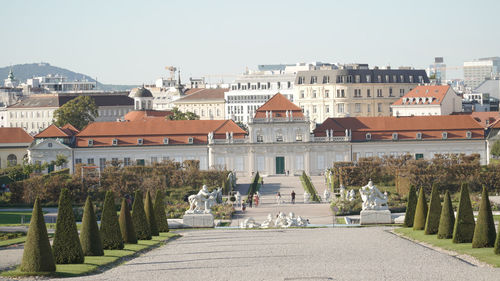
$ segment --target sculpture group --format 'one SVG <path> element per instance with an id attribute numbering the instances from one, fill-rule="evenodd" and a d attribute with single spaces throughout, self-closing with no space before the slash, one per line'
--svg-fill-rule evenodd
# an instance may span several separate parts
<path id="1" fill-rule="evenodd" d="M 207 214 L 211 213 L 211 208 L 217 204 L 218 198 L 220 198 L 222 194 L 222 188 L 219 188 L 211 192 L 208 191 L 208 187 L 204 184 L 202 188 L 196 195 L 191 195 L 187 198 L 190 205 L 190 208 L 184 213 L 189 214 L 203 214 L 203 213 Z"/>
<path id="2" fill-rule="evenodd" d="M 272 214 L 268 214 L 267 218 L 262 224 L 256 223 L 254 219 L 250 217 L 246 219 L 240 224 L 240 228 L 262 228 L 277 227 L 281 228 L 298 227 L 307 227 L 308 223 L 308 220 L 301 217 L 300 216 L 296 217 L 294 213 L 290 212 L 288 216 L 283 213 L 284 212 L 279 212 L 276 218 L 273 223 L 273 218 Z"/>
<path id="3" fill-rule="evenodd" d="M 374 186 L 372 181 L 370 180 L 368 184 L 364 186 L 359 190 L 361 197 L 363 201 L 362 206 L 362 210 L 360 214 L 360 225 L 373 224 L 388 224 L 392 223 L 392 219 L 390 211 L 387 204 L 388 200 L 387 195 L 380 192 L 376 186 Z"/>

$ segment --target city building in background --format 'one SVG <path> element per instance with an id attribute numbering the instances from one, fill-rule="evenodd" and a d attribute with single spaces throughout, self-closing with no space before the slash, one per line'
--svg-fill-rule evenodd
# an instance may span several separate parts
<path id="1" fill-rule="evenodd" d="M 66 77 L 59 75 L 45 75 L 47 76 L 36 77 L 27 79 L 26 84 L 31 88 L 41 88 L 49 92 L 79 92 L 92 91 L 96 89 L 97 83 L 93 81 L 89 81 L 85 79 L 73 81 L 69 81 Z"/>
<path id="2" fill-rule="evenodd" d="M 414 116 L 437 115 L 449 115 L 455 112 L 462 112 L 462 99 L 455 92 L 451 86 L 447 85 L 427 85 L 425 86 L 418 86 L 406 94 L 391 105 L 393 116 Z"/>
<path id="3" fill-rule="evenodd" d="M 174 101 L 173 100 L 173 105 L 183 112 L 192 112 L 199 116 L 201 120 L 225 120 L 225 100 L 224 96 L 228 89 L 220 89 L 222 88 L 214 89 L 194 88 L 186 91 L 183 97 Z"/>
<path id="4" fill-rule="evenodd" d="M 435 57 L 434 62 L 433 64 L 429 65 L 429 66 L 426 70 L 428 76 L 431 82 L 435 80 L 435 84 L 438 85 L 446 84 L 447 80 L 446 79 L 446 65 L 444 62 L 444 58 L 442 57 Z"/>
<path id="5" fill-rule="evenodd" d="M 476 60 L 464 62 L 464 78 L 465 86 L 474 89 L 480 85 L 484 80 L 494 78 L 500 74 L 500 57 L 490 57 L 486 58 L 481 58 Z"/>

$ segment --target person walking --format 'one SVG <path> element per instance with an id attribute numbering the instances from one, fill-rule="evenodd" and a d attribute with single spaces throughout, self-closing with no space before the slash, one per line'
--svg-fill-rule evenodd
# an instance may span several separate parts
<path id="1" fill-rule="evenodd" d="M 295 204 L 295 200 L 296 194 L 293 189 L 291 195 L 291 200 L 292 204 Z"/>
<path id="2" fill-rule="evenodd" d="M 277 204 L 280 205 L 281 201 L 281 196 L 280 192 L 277 192 L 276 197 Z"/>

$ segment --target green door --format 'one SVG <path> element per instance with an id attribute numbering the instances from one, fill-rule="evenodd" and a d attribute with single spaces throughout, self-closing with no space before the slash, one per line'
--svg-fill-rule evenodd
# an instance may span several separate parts
<path id="1" fill-rule="evenodd" d="M 276 157 L 276 174 L 285 174 L 285 161 L 284 157 Z"/>

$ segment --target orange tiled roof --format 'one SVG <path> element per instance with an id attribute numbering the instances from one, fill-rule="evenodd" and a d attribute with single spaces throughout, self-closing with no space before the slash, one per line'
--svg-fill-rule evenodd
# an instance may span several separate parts
<path id="1" fill-rule="evenodd" d="M 289 100 L 283 95 L 281 93 L 277 93 L 272 97 L 265 103 L 260 107 L 256 110 L 255 118 L 266 118 L 266 111 L 273 111 L 273 117 L 286 117 L 286 111 L 292 111 L 294 117 L 304 117 L 303 112 L 302 114 L 302 109 Z"/>
<path id="2" fill-rule="evenodd" d="M 412 90 L 392 104 L 395 105 L 440 105 L 447 93 L 451 86 L 447 85 L 443 86 L 430 85 L 428 86 L 418 86 Z"/>
<path id="3" fill-rule="evenodd" d="M 170 111 L 166 111 L 148 110 L 143 110 L 139 111 L 131 111 L 127 113 L 124 117 L 125 120 L 130 121 L 135 121 L 146 118 L 153 118 L 164 117 L 174 114 Z"/>
<path id="4" fill-rule="evenodd" d="M 194 88 L 187 91 L 186 90 L 185 96 L 173 102 L 176 103 L 182 103 L 187 102 L 185 103 L 196 101 L 224 101 L 224 93 L 230 90 L 228 89 L 218 88 L 214 89 Z"/>
<path id="5" fill-rule="evenodd" d="M 0 143 L 4 144 L 7 143 L 31 143 L 34 139 L 28 134 L 22 128 L 0 127 Z"/>
<path id="6" fill-rule="evenodd" d="M 465 139 L 468 131 L 472 133 L 472 139 L 484 139 L 484 128 L 474 120 L 471 116 L 463 115 L 447 115 L 445 116 L 426 116 L 392 117 L 357 117 L 335 118 L 329 118 L 314 130 L 314 135 L 318 137 L 322 137 L 326 136 L 326 130 L 334 129 L 334 136 L 345 136 L 345 129 L 352 130 L 352 141 L 362 141 L 366 140 L 366 133 L 371 133 L 372 140 L 392 140 L 392 133 L 398 133 L 398 140 L 414 140 L 418 132 L 422 133 L 422 139 L 442 139 L 442 133 L 447 131 L 448 139 Z"/>
<path id="7" fill-rule="evenodd" d="M 472 111 L 471 116 L 485 128 L 487 128 L 493 125 L 499 123 L 496 121 L 500 120 L 500 112 L 496 111 L 491 111 L 493 112 L 473 112 Z"/>
<path id="8" fill-rule="evenodd" d="M 35 138 L 52 138 L 63 137 L 67 137 L 72 136 L 65 131 L 53 124 L 51 124 L 51 125 L 35 136 Z M 68 132 L 70 131 L 68 130 L 67 130 Z"/>
<path id="9" fill-rule="evenodd" d="M 69 124 L 64 125 L 61 129 L 63 131 L 69 136 L 73 136 L 80 132 L 79 131 L 79 130 L 74 127 L 74 126 L 68 123 Z"/>
<path id="10" fill-rule="evenodd" d="M 134 121 L 116 122 L 95 122 L 90 124 L 77 135 L 76 143 L 77 147 L 87 147 L 89 138 L 93 140 L 95 146 L 111 146 L 113 139 L 118 139 L 118 146 L 137 145 L 137 138 L 143 138 L 143 145 L 163 145 L 163 138 L 169 138 L 169 144 L 187 144 L 189 136 L 194 138 L 193 143 L 197 144 L 206 143 L 208 133 L 214 132 L 214 139 L 224 139 L 227 132 L 233 132 L 233 138 L 244 138 L 246 132 L 231 120 L 166 120 L 163 118 L 151 118 Z"/>

